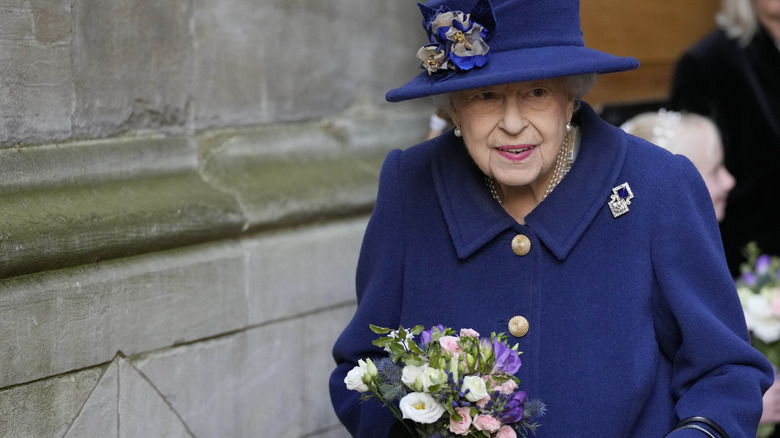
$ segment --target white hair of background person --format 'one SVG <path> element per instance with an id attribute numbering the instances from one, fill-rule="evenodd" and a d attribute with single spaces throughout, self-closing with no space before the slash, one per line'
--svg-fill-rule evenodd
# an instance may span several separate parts
<path id="1" fill-rule="evenodd" d="M 638 115 L 623 124 L 621 128 L 628 133 L 649 141 L 673 153 L 683 155 L 689 158 L 699 171 L 710 193 L 717 220 L 722 221 L 725 215 L 726 202 L 728 194 L 735 185 L 735 180 L 725 167 L 723 163 L 723 147 L 718 128 L 709 118 L 693 113 L 683 113 L 662 109 L 657 112 L 649 112 Z"/>
<path id="2" fill-rule="evenodd" d="M 738 39 L 741 47 L 745 47 L 752 40 L 759 28 L 759 22 L 755 5 L 753 0 L 722 0 L 720 10 L 716 17 L 716 21 L 719 27 L 725 30 L 726 34 L 731 38 Z"/>

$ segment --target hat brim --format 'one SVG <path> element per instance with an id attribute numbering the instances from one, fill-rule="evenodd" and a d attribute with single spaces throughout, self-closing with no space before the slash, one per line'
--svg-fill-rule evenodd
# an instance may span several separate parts
<path id="1" fill-rule="evenodd" d="M 600 74 L 632 70 L 639 67 L 639 61 L 630 57 L 620 57 L 583 46 L 555 46 L 551 47 L 530 48 L 499 52 L 489 54 L 488 62 L 482 67 L 460 72 L 445 78 L 446 73 L 430 75 L 425 70 L 402 87 L 391 90 L 385 96 L 388 102 L 397 102 L 439 94 L 489 86 L 557 77 L 596 73 Z"/>

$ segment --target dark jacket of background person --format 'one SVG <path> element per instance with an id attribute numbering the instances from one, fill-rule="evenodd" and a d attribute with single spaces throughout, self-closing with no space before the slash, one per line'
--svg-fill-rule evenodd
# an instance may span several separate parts
<path id="1" fill-rule="evenodd" d="M 724 148 L 724 163 L 736 180 L 736 185 L 729 195 L 725 218 L 720 227 L 728 263 L 733 275 L 738 274 L 739 265 L 744 259 L 741 252 L 747 242 L 754 239 L 763 251 L 772 254 L 780 254 L 780 132 L 780 51 L 764 29 L 760 28 L 753 40 L 744 48 L 739 46 L 738 40 L 727 37 L 723 30 L 718 29 L 690 48 L 678 62 L 673 80 L 670 106 L 674 109 L 691 111 L 712 117 L 721 131 Z"/>
<path id="2" fill-rule="evenodd" d="M 600 119 L 586 103 L 573 120 L 582 126 L 582 141 L 577 160 L 564 180 L 527 217 L 523 226 L 504 211 L 486 188 L 484 176 L 468 154 L 462 139 L 449 133 L 403 151 L 395 151 L 388 156 L 381 172 L 378 200 L 366 232 L 357 273 L 358 311 L 333 348 L 338 366 L 331 376 L 330 390 L 335 411 L 354 437 L 394 437 L 392 414 L 374 399 L 361 403 L 359 392 L 347 390 L 343 379 L 359 359 L 384 354 L 370 343 L 375 337 L 368 324 L 390 327 L 441 324 L 458 328 L 472 328 L 484 335 L 507 331 L 507 323 L 515 314 L 527 317 L 530 331 L 521 338 L 509 337 L 523 352 L 519 387 L 548 405 L 535 437 L 661 438 L 682 418 L 703 414 L 721 425 L 732 438 L 754 436 L 761 410 L 761 393 L 771 382 L 772 371 L 766 359 L 750 346 L 741 308 L 725 264 L 710 196 L 696 168 L 688 160 L 629 135 Z M 614 218 L 607 204 L 613 188 L 627 182 L 635 195 L 626 214 Z M 511 250 L 511 240 L 521 232 L 532 240 L 529 254 L 520 257 Z M 668 436 L 703 436 L 700 431 L 686 430 Z"/>

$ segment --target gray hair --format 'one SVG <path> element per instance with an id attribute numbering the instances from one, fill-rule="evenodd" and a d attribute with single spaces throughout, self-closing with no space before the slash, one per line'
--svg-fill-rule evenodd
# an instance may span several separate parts
<path id="1" fill-rule="evenodd" d="M 745 47 L 754 37 L 759 28 L 759 24 L 756 10 L 752 0 L 722 0 L 720 10 L 716 17 L 716 21 L 719 27 L 723 29 L 730 38 L 738 39 L 740 46 Z"/>
<path id="2" fill-rule="evenodd" d="M 563 77 L 564 85 L 568 91 L 574 98 L 574 111 L 577 111 L 580 107 L 582 98 L 590 92 L 598 77 L 597 73 L 591 73 L 589 74 L 583 74 Z"/>
<path id="3" fill-rule="evenodd" d="M 590 92 L 598 77 L 597 73 L 591 73 L 589 74 L 583 74 L 563 77 L 565 87 L 574 98 L 577 103 L 582 100 L 582 98 Z"/>

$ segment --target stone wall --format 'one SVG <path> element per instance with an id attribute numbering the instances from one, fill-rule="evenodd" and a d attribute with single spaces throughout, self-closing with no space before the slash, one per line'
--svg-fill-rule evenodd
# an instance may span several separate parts
<path id="1" fill-rule="evenodd" d="M 388 149 L 415 144 L 425 133 L 430 102 L 387 105 L 382 95 L 417 72 L 414 50 L 424 41 L 415 2 L 346 0 L 0 0 L 0 316 L 0 437 L 119 437 L 346 437 L 331 409 L 327 387 L 331 345 L 354 311 L 354 270 L 363 230 L 375 196 L 379 166 Z"/>

